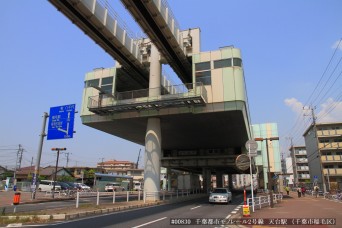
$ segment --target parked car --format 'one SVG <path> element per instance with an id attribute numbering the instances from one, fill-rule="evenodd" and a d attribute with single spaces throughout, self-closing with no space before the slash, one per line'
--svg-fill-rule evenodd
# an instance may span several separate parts
<path id="1" fill-rule="evenodd" d="M 118 182 L 110 182 L 112 183 L 107 183 L 105 187 L 105 191 L 107 192 L 118 191 L 125 191 L 125 188 L 121 186 L 122 185 Z"/>
<path id="2" fill-rule="evenodd" d="M 64 182 L 67 183 L 70 187 L 71 185 L 71 190 L 80 190 L 81 188 L 81 187 L 72 182 Z"/>
<path id="3" fill-rule="evenodd" d="M 224 188 L 215 188 L 210 194 L 209 199 L 209 203 L 227 203 L 227 204 L 232 201 L 232 193 L 228 190 L 230 189 Z"/>
<path id="4" fill-rule="evenodd" d="M 38 191 L 52 191 L 54 186 L 54 181 L 50 180 L 41 180 L 38 187 Z M 55 191 L 57 191 L 61 190 L 61 185 L 59 185 L 56 181 L 55 184 Z"/>
<path id="5" fill-rule="evenodd" d="M 71 190 L 74 188 L 65 182 L 59 182 L 57 183 L 61 186 L 61 190 Z"/>
<path id="6" fill-rule="evenodd" d="M 90 187 L 82 183 L 73 183 L 77 185 L 80 190 L 86 191 L 90 191 L 92 189 Z"/>
<path id="7" fill-rule="evenodd" d="M 143 190 L 143 182 L 134 182 L 133 185 L 134 185 L 133 190 L 139 191 L 137 190 Z"/>

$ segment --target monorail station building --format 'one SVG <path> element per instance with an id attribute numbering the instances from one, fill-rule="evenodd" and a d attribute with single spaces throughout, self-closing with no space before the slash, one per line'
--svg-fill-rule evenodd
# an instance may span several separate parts
<path id="1" fill-rule="evenodd" d="M 172 169 L 194 174 L 201 174 L 203 178 L 203 191 L 210 189 L 210 177 L 215 174 L 217 187 L 223 186 L 223 175 L 239 174 L 247 170 L 240 170 L 236 161 L 239 156 L 246 153 L 245 144 L 251 137 L 250 122 L 242 58 L 240 50 L 232 46 L 223 47 L 207 52 L 201 52 L 201 32 L 199 28 L 180 30 L 169 8 L 164 1 L 136 1 L 122 0 L 124 4 L 145 32 L 148 37 L 136 40 L 129 37 L 127 33 L 111 15 L 106 7 L 94 0 L 81 1 L 77 4 L 72 4 L 72 0 L 64 1 L 50 0 L 56 7 L 102 47 L 117 61 L 113 68 L 99 68 L 86 73 L 81 112 L 82 123 L 88 126 L 138 144 L 145 146 L 144 161 L 144 190 L 150 192 L 160 191 L 160 168 Z M 162 67 L 166 64 L 170 65 L 180 80 L 181 84 L 173 84 L 162 75 Z"/>

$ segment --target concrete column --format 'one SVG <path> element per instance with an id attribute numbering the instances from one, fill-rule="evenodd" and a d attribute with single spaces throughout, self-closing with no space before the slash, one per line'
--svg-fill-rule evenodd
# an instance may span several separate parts
<path id="1" fill-rule="evenodd" d="M 234 185 L 233 187 L 233 177 L 232 176 L 234 175 L 230 174 L 229 173 L 228 178 L 229 188 L 232 189 L 233 189 Z"/>
<path id="2" fill-rule="evenodd" d="M 161 87 L 161 69 L 160 56 L 158 51 L 156 47 L 152 44 L 151 47 L 150 65 L 149 86 L 149 96 L 151 97 L 160 95 Z"/>
<path id="3" fill-rule="evenodd" d="M 146 200 L 151 200 L 158 199 L 159 195 L 160 187 L 160 170 L 161 148 L 161 140 L 160 119 L 158 118 L 148 118 L 147 131 L 145 139 L 144 172 L 144 191 L 151 197 L 147 197 Z M 155 193 L 155 197 L 150 194 L 151 193 Z"/>
<path id="4" fill-rule="evenodd" d="M 217 171 L 216 174 L 216 187 L 221 188 L 223 187 L 223 172 L 221 171 Z"/>
<path id="5" fill-rule="evenodd" d="M 172 177 L 171 173 L 171 169 L 169 168 L 167 168 L 167 190 L 170 191 L 171 191 L 171 177 Z"/>
<path id="6" fill-rule="evenodd" d="M 160 182 L 160 170 L 161 148 L 161 137 L 160 118 L 148 118 L 146 134 L 145 138 L 144 171 L 144 190 L 147 195 L 146 195 L 145 201 L 159 200 Z M 151 48 L 150 67 L 149 97 L 160 96 L 161 72 L 161 65 L 159 59 L 159 52 L 153 44 Z"/>
<path id="7" fill-rule="evenodd" d="M 203 175 L 202 173 L 203 181 L 203 192 L 205 193 L 209 193 L 211 188 L 211 171 L 207 168 L 203 168 Z"/>

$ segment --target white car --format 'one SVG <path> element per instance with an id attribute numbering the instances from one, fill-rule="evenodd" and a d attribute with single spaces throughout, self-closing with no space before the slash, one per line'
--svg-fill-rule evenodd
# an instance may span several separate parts
<path id="1" fill-rule="evenodd" d="M 80 183 L 75 183 L 73 184 L 77 185 L 78 188 L 83 191 L 89 191 L 92 189 L 90 187 L 84 184 Z"/>
<path id="2" fill-rule="evenodd" d="M 107 192 L 120 191 L 125 191 L 125 188 L 120 185 L 122 184 L 115 182 L 111 182 L 113 183 L 107 183 L 105 187 L 105 191 Z"/>
<path id="3" fill-rule="evenodd" d="M 225 203 L 227 204 L 232 201 L 232 193 L 228 190 L 230 189 L 224 188 L 215 188 L 210 194 L 209 199 L 209 203 Z"/>
<path id="4" fill-rule="evenodd" d="M 38 191 L 48 191 L 48 192 L 53 190 L 54 181 L 50 180 L 41 180 L 38 187 Z M 57 191 L 61 190 L 61 185 L 59 185 L 56 181 L 55 184 L 55 191 Z"/>

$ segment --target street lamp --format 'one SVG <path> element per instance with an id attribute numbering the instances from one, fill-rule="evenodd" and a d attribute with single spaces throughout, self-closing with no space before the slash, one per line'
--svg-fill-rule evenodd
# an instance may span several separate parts
<path id="1" fill-rule="evenodd" d="M 66 148 L 54 148 L 50 149 L 53 151 L 57 151 L 57 157 L 55 171 L 53 186 L 52 198 L 54 198 L 55 187 L 57 179 L 57 171 L 59 156 L 59 152 L 62 151 L 66 150 Z"/>
<path id="2" fill-rule="evenodd" d="M 273 196 L 271 180 L 270 163 L 268 147 L 268 140 L 272 141 L 275 140 L 279 140 L 279 137 L 271 137 L 269 138 L 256 138 L 253 140 L 258 141 L 266 141 L 266 148 L 268 164 L 268 188 L 270 196 L 270 205 L 272 209 L 274 206 L 273 200 Z"/>

